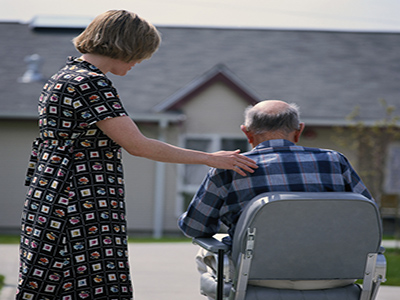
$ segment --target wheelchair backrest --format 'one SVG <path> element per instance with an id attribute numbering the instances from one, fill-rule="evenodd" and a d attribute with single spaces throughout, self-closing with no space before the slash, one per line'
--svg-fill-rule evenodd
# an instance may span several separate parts
<path id="1" fill-rule="evenodd" d="M 242 213 L 236 228 L 233 240 L 232 256 L 233 262 L 237 264 L 245 248 L 247 232 L 248 228 L 255 230 L 255 237 L 249 280 L 271 280 L 275 279 L 286 280 L 340 279 L 352 279 L 363 278 L 366 261 L 368 253 L 378 253 L 382 237 L 382 226 L 378 208 L 374 202 L 361 195 L 353 193 L 331 192 L 315 193 L 301 192 L 273 193 L 260 194 L 248 204 Z"/>

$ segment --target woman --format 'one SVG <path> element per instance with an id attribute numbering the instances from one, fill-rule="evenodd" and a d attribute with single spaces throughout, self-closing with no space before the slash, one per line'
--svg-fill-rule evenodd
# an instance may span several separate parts
<path id="1" fill-rule="evenodd" d="M 155 27 L 133 13 L 122 11 L 109 11 L 94 19 L 81 35 L 74 39 L 74 45 L 83 55 L 79 58 L 69 58 L 65 67 L 51 77 L 44 87 L 39 100 L 39 117 L 40 137 L 34 142 L 30 166 L 27 177 L 28 190 L 22 220 L 20 279 L 16 299 L 97 299 L 132 299 L 127 250 L 123 175 L 121 161 L 121 146 L 130 154 L 164 162 L 195 164 L 204 164 L 219 168 L 232 169 L 243 175 L 257 166 L 253 162 L 235 152 L 204 153 L 180 148 L 143 136 L 126 112 L 113 85 L 104 74 L 110 73 L 123 76 L 136 64 L 151 57 L 160 44 L 160 37 Z"/>

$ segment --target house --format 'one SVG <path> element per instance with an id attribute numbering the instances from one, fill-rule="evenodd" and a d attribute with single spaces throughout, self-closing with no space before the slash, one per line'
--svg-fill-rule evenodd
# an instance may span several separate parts
<path id="1" fill-rule="evenodd" d="M 400 108 L 400 52 L 396 49 L 400 43 L 400 33 L 312 31 L 233 28 L 159 27 L 163 40 L 161 47 L 151 59 L 138 65 L 125 77 L 110 76 L 131 116 L 145 135 L 176 145 L 207 151 L 238 149 L 248 150 L 247 141 L 239 129 L 245 107 L 264 99 L 280 99 L 299 104 L 307 128 L 300 145 L 333 148 L 344 153 L 353 161 L 357 161 L 357 153 L 348 147 L 335 143 L 332 137 L 337 135 L 335 128 L 348 124 L 346 117 L 358 106 L 360 110 L 359 120 L 370 125 L 386 116 L 377 99 L 383 98 L 390 105 Z M 19 229 L 20 216 L 26 190 L 23 184 L 31 143 L 37 135 L 37 101 L 44 80 L 63 66 L 66 56 L 79 56 L 70 41 L 83 29 L 81 25 L 46 24 L 37 19 L 30 24 L 0 23 L 0 54 L 3 59 L 0 70 L 0 168 L 0 204 L 3 208 L 0 212 L 0 233 L 16 233 Z M 208 167 L 202 166 L 165 164 L 130 156 L 124 152 L 128 228 L 131 233 L 156 236 L 178 233 L 176 221 L 200 183 Z M 398 193 L 399 179 L 396 175 L 400 166 L 389 163 L 385 167 L 390 181 L 390 193 Z M 390 144 L 388 162 L 399 162 L 400 142 Z M 344 139 L 349 138 L 344 130 Z"/>

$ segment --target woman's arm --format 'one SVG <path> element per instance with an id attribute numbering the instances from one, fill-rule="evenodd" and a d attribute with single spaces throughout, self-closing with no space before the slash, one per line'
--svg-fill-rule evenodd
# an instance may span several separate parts
<path id="1" fill-rule="evenodd" d="M 146 158 L 162 162 L 188 164 L 202 164 L 217 168 L 233 170 L 242 175 L 247 175 L 244 171 L 253 172 L 257 166 L 254 161 L 244 156 L 239 154 L 239 150 L 235 151 L 221 151 L 213 153 L 209 153 L 181 148 L 153 139 L 148 138 L 143 135 L 129 116 L 122 116 L 97 122 L 96 124 L 104 133 L 132 155 Z"/>

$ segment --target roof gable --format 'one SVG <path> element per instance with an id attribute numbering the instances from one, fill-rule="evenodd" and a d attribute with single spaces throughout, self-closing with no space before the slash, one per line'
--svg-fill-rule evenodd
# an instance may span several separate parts
<path id="1" fill-rule="evenodd" d="M 253 105 L 260 101 L 260 98 L 242 81 L 231 71 L 223 64 L 218 64 L 208 71 L 192 81 L 184 87 L 154 107 L 152 111 L 159 112 L 163 112 L 173 110 L 179 110 L 185 103 L 189 101 L 212 85 L 217 82 L 222 82 L 235 92 L 241 96 L 244 100 Z"/>

